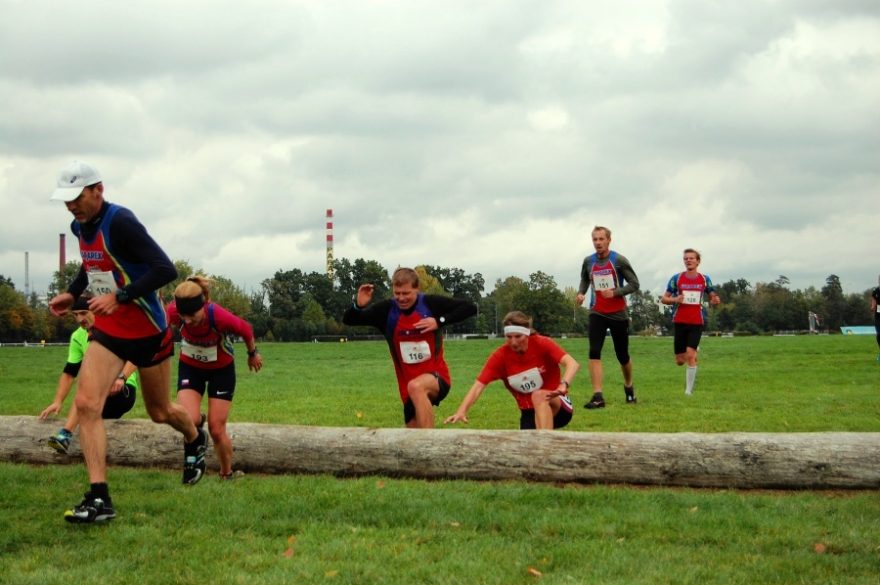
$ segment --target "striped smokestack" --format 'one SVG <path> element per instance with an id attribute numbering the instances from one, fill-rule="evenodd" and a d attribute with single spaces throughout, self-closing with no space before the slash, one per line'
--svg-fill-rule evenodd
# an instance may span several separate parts
<path id="1" fill-rule="evenodd" d="M 333 209 L 326 209 L 326 267 L 327 275 L 331 282 L 331 283 L 335 280 L 335 276 L 333 266 Z"/>

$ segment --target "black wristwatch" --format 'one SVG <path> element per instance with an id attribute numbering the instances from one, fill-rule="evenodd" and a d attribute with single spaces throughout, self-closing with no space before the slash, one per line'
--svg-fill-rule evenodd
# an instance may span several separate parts
<path id="1" fill-rule="evenodd" d="M 442 325 L 446 323 L 446 319 L 444 316 L 440 316 L 438 320 L 438 323 Z"/>
<path id="2" fill-rule="evenodd" d="M 258 353 L 258 349 L 255 346 L 253 351 L 247 351 L 248 358 L 249 357 L 253 357 Z"/>
<path id="3" fill-rule="evenodd" d="M 124 288 L 117 288 L 115 294 L 117 302 L 121 304 L 130 302 L 131 299 L 128 291 Z"/>

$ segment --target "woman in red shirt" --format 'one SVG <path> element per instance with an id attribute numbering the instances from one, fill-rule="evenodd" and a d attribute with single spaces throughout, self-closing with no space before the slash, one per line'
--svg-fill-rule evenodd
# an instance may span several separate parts
<path id="1" fill-rule="evenodd" d="M 200 424 L 201 400 L 207 389 L 208 397 L 208 425 L 220 466 L 220 476 L 224 479 L 232 479 L 232 442 L 226 431 L 226 426 L 236 383 L 234 352 L 229 335 L 241 337 L 246 343 L 249 369 L 258 372 L 262 366 L 262 359 L 256 348 L 252 325 L 209 299 L 210 280 L 202 276 L 194 276 L 179 284 L 174 291 L 175 300 L 167 306 L 168 322 L 180 330 L 181 340 L 178 374 L 178 401 L 187 411 L 196 425 Z"/>
<path id="2" fill-rule="evenodd" d="M 550 338 L 533 332 L 531 318 L 519 311 L 512 311 L 503 318 L 505 343 L 491 355 L 454 415 L 447 418 L 444 423 L 468 422 L 467 411 L 478 399 L 487 385 L 495 380 L 501 380 L 516 401 L 521 414 L 520 429 L 552 429 L 565 427 L 572 418 L 572 404 L 567 394 L 571 383 L 579 368 L 578 362 Z"/>

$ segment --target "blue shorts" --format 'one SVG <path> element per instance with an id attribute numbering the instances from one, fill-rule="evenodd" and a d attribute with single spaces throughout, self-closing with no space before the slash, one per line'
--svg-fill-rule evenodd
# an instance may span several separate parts
<path id="1" fill-rule="evenodd" d="M 211 369 L 199 368 L 179 361 L 178 376 L 178 390 L 193 390 L 204 396 L 206 389 L 210 398 L 232 401 L 236 384 L 235 366 L 234 362 L 223 368 Z"/>

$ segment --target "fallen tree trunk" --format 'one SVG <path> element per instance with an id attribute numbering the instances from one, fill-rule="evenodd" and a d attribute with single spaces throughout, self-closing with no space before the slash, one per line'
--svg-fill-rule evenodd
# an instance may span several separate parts
<path id="1" fill-rule="evenodd" d="M 721 433 L 717 434 L 605 433 L 443 429 L 425 430 L 291 426 L 233 422 L 227 426 L 235 448 L 235 468 L 250 472 L 330 474 L 341 476 L 382 475 L 397 477 L 496 480 L 515 479 L 548 482 L 608 483 L 706 487 L 811 489 L 838 488 L 860 489 L 880 487 L 880 433 Z M 172 428 L 145 420 L 105 420 L 108 436 L 108 459 L 111 465 L 179 468 L 182 460 L 182 438 Z M 0 421 L 0 461 L 42 463 L 79 463 L 82 457 L 75 438 L 68 456 L 58 455 L 45 444 L 58 422 L 45 423 L 32 416 L 1 416 Z M 217 466 L 209 448 L 208 467 Z"/>

